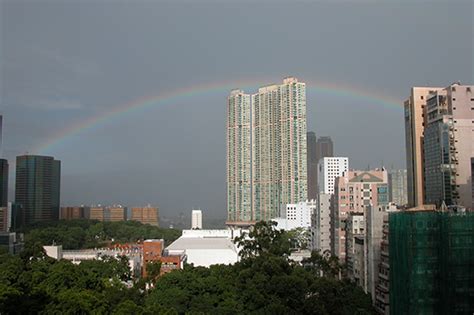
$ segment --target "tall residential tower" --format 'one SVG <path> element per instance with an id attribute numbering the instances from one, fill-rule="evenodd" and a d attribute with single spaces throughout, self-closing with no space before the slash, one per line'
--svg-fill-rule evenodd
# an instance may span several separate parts
<path id="1" fill-rule="evenodd" d="M 435 204 L 439 207 L 444 204 L 448 206 L 453 205 L 459 205 L 467 208 L 474 209 L 471 161 L 474 157 L 474 96 L 473 92 L 474 86 L 465 86 L 455 83 L 441 90 L 434 91 L 428 95 L 426 105 L 424 109 L 424 140 L 423 144 L 424 154 L 424 176 L 425 204 Z"/>
<path id="2" fill-rule="evenodd" d="M 474 86 L 462 85 L 457 82 L 445 88 L 436 87 L 424 88 L 414 87 L 411 92 L 411 96 L 405 103 L 405 122 L 406 140 L 408 205 L 412 207 L 424 204 L 448 205 L 459 205 L 469 208 L 474 208 L 473 201 L 474 187 L 471 176 L 473 172 L 472 163 L 474 156 L 474 97 L 473 92 Z"/>
<path id="3" fill-rule="evenodd" d="M 404 102 L 405 122 L 406 150 L 407 178 L 408 206 L 413 207 L 424 204 L 424 195 L 423 156 L 424 119 L 423 112 L 426 102 L 427 96 L 433 91 L 440 90 L 440 88 L 430 87 L 413 87 L 409 98 Z"/>
<path id="4" fill-rule="evenodd" d="M 227 101 L 227 199 L 228 221 L 237 222 L 248 222 L 253 220 L 254 216 L 252 205 L 251 152 L 251 96 L 245 93 L 241 90 L 232 90 Z"/>
<path id="5" fill-rule="evenodd" d="M 261 87 L 256 94 L 249 95 L 240 90 L 233 90 L 228 99 L 227 138 L 227 195 L 228 213 L 227 224 L 237 226 L 248 225 L 260 220 L 269 220 L 277 216 L 281 205 L 300 202 L 307 200 L 307 162 L 306 123 L 306 85 L 295 78 L 289 77 L 284 79 L 283 84 L 279 85 L 272 85 Z"/>

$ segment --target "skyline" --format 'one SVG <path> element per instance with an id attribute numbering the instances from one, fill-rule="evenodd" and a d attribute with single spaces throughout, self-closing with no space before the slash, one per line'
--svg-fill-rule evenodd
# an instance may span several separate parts
<path id="1" fill-rule="evenodd" d="M 315 131 L 316 136 L 330 136 L 336 144 L 336 156 L 349 156 L 352 167 L 362 169 L 380 166 L 405 168 L 403 117 L 403 104 L 412 86 L 446 86 L 458 80 L 465 84 L 473 83 L 472 43 L 465 38 L 472 38 L 472 3 L 434 3 L 428 8 L 423 3 L 366 5 L 317 3 L 303 6 L 280 3 L 270 8 L 259 2 L 250 13 L 235 3 L 218 4 L 142 3 L 136 5 L 97 3 L 35 3 L 4 1 L 0 5 L 1 12 L 2 56 L 0 112 L 4 115 L 3 155 L 10 161 L 10 188 L 14 177 L 14 157 L 26 152 L 51 155 L 63 162 L 62 204 L 101 203 L 156 204 L 168 215 L 190 210 L 195 205 L 204 209 L 206 217 L 225 217 L 225 98 L 233 87 L 254 92 L 259 85 L 280 81 L 283 77 L 292 75 L 307 83 L 308 115 L 308 131 Z M 439 45 L 439 38 L 449 39 L 450 45 Z M 367 97 L 356 96 L 366 90 Z M 406 18 L 402 24 L 396 15 Z M 149 105 L 138 100 L 151 100 Z M 233 19 L 225 19 L 230 11 Z M 248 23 L 237 23 L 243 18 Z M 102 20 L 106 11 L 108 20 Z"/>

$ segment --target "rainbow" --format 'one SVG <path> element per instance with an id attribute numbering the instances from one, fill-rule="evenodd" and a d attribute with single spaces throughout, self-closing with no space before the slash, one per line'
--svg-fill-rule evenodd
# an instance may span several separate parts
<path id="1" fill-rule="evenodd" d="M 93 129 L 102 125 L 119 119 L 134 112 L 158 106 L 163 106 L 170 105 L 175 101 L 180 101 L 199 96 L 211 93 L 222 92 L 228 92 L 234 88 L 254 88 L 274 80 L 262 79 L 254 79 L 250 80 L 245 80 L 226 82 L 215 82 L 203 85 L 195 85 L 183 88 L 157 95 L 138 98 L 121 106 L 117 106 L 108 111 L 78 122 L 67 127 L 51 136 L 32 151 L 41 154 L 46 154 L 58 146 L 66 142 L 71 138 L 77 135 Z M 324 93 L 335 94 L 339 96 L 355 98 L 379 104 L 383 106 L 395 108 L 402 108 L 402 101 L 354 87 L 325 82 L 302 80 L 306 85 L 308 91 L 314 91 L 320 93 Z"/>

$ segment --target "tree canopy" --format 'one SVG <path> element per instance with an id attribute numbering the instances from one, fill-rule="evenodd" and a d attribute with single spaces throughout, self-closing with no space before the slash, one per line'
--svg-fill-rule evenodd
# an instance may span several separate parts
<path id="1" fill-rule="evenodd" d="M 209 268 L 188 266 L 181 270 L 172 271 L 154 280 L 154 288 L 145 291 L 144 279 L 137 281 L 130 287 L 124 283 L 131 278 L 126 259 L 113 259 L 85 261 L 78 265 L 64 260 L 56 261 L 38 253 L 34 256 L 13 256 L 6 254 L 0 257 L 0 314 L 40 313 L 97 314 L 238 314 L 242 313 L 267 314 L 373 314 L 370 297 L 355 285 L 338 277 L 340 266 L 333 261 L 316 253 L 301 266 L 288 260 L 292 241 L 285 232 L 277 231 L 271 223 L 258 223 L 252 233 L 253 239 L 243 238 L 236 240 L 242 248 L 241 260 L 233 265 L 214 265 Z M 159 273 L 158 264 L 153 274 Z"/>
<path id="2" fill-rule="evenodd" d="M 23 230 L 25 234 L 25 241 L 30 244 L 39 243 L 42 245 L 61 244 L 64 249 L 79 249 L 100 247 L 112 242 L 118 242 L 122 243 L 129 242 L 136 242 L 141 240 L 154 238 L 163 239 L 168 244 L 177 239 L 181 234 L 181 230 L 159 228 L 155 226 L 147 225 L 134 221 L 106 222 L 102 222 L 91 220 L 75 220 L 67 221 L 61 220 L 33 225 Z"/>

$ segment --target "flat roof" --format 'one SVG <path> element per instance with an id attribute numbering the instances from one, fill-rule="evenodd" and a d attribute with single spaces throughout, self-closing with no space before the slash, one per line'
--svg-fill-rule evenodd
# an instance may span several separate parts
<path id="1" fill-rule="evenodd" d="M 218 250 L 231 250 L 237 252 L 236 246 L 231 239 L 222 237 L 223 238 L 215 237 L 210 238 L 194 237 L 180 237 L 166 248 L 168 250 L 180 250 L 195 249 Z"/>

